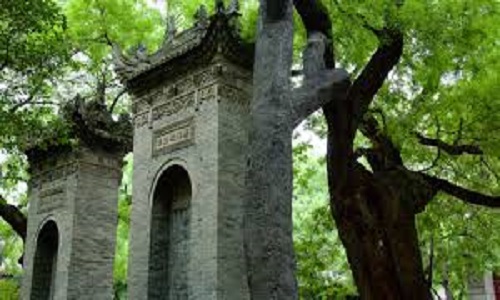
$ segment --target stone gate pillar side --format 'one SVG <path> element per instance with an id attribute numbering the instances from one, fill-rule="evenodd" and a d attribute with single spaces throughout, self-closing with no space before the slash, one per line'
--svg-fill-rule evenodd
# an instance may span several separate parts
<path id="1" fill-rule="evenodd" d="M 151 214 L 150 205 L 150 201 L 152 169 L 149 153 L 151 153 L 152 133 L 148 126 L 142 124 L 136 115 L 134 120 L 133 171 L 133 191 L 131 209 L 129 243 L 128 278 L 128 291 L 130 299 L 146 299 L 148 283 L 148 277 L 149 259 L 148 259 L 150 239 L 150 218 Z"/>
<path id="2" fill-rule="evenodd" d="M 247 119 L 254 50 L 252 46 L 241 39 L 238 23 L 238 2 L 233 0 L 227 8 L 218 0 L 215 14 L 210 17 L 204 5 L 198 9 L 194 26 L 180 33 L 176 33 L 174 21 L 170 20 L 166 38 L 158 52 L 149 55 L 142 46 L 133 57 L 124 55 L 118 46 L 114 47 L 115 69 L 132 96 L 132 110 L 134 114 L 134 188 L 129 255 L 129 295 L 131 299 L 161 299 L 198 300 L 247 299 L 242 236 L 242 224 L 247 135 Z M 167 167 L 176 160 L 185 161 L 186 165 Z M 156 191 L 155 179 L 161 177 Z"/>
<path id="3" fill-rule="evenodd" d="M 243 224 L 243 201 L 246 193 L 245 182 L 247 163 L 247 157 L 249 109 L 252 88 L 251 83 L 252 73 L 231 64 L 226 63 L 221 75 L 219 90 L 219 119 L 218 142 L 219 146 L 218 155 L 218 204 L 217 223 L 218 283 L 218 299 L 248 299 L 248 293 L 242 232 Z"/>
<path id="4" fill-rule="evenodd" d="M 119 188 L 122 176 L 123 154 L 108 153 L 101 151 L 86 149 L 80 153 L 78 163 L 78 192 L 75 197 L 74 224 L 71 243 L 72 247 L 70 260 L 69 275 L 68 299 L 113 299 L 113 265 L 116 246 L 116 234 L 118 218 L 117 209 Z"/>
<path id="5" fill-rule="evenodd" d="M 32 295 L 35 256 L 39 242 L 39 236 L 49 222 L 55 223 L 58 237 L 55 270 L 54 295 L 57 299 L 66 298 L 67 294 L 69 257 L 71 252 L 71 244 L 74 214 L 70 213 L 74 210 L 74 200 L 77 189 L 74 161 L 70 154 L 47 160 L 42 158 L 30 162 L 30 174 L 31 178 L 28 183 L 28 193 L 29 201 L 27 235 L 23 259 L 24 272 L 21 293 L 21 299 L 36 299 L 36 295 Z"/>
<path id="6" fill-rule="evenodd" d="M 117 203 L 119 187 L 121 179 L 123 151 L 111 152 L 100 149 L 93 149 L 81 144 L 73 147 L 65 146 L 56 146 L 49 149 L 38 149 L 28 151 L 30 166 L 28 227 L 24 266 L 26 274 L 23 278 L 22 299 L 79 299 L 113 299 L 113 263 L 115 248 L 117 221 Z"/>

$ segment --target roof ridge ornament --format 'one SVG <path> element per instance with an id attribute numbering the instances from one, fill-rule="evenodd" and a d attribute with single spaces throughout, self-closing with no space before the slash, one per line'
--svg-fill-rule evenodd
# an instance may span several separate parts
<path id="1" fill-rule="evenodd" d="M 208 26 L 209 22 L 209 17 L 207 9 L 205 5 L 203 4 L 201 4 L 199 8 L 197 10 L 194 16 L 196 21 L 195 22 L 196 27 L 206 28 Z"/>
<path id="2" fill-rule="evenodd" d="M 226 12 L 224 11 L 225 9 L 223 0 L 215 0 L 215 10 L 216 14 L 223 14 Z"/>
<path id="3" fill-rule="evenodd" d="M 170 43 L 174 40 L 176 33 L 177 35 L 177 30 L 176 19 L 175 15 L 168 15 L 167 18 L 166 22 L 167 27 L 165 32 L 164 43 Z"/>
<path id="4" fill-rule="evenodd" d="M 239 1 L 240 0 L 231 0 L 231 1 L 227 9 L 226 14 L 229 15 L 239 15 L 240 6 Z"/>

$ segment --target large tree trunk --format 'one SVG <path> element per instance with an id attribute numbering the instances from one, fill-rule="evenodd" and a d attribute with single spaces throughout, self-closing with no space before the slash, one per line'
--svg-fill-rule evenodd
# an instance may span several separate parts
<path id="1" fill-rule="evenodd" d="M 331 199 L 331 210 L 342 242 L 346 249 L 347 256 L 361 299 L 431 299 L 430 288 L 425 279 L 415 223 L 415 217 L 413 199 L 412 190 L 404 185 L 412 182 L 406 182 L 403 172 L 389 172 L 378 176 L 368 172 L 359 165 L 355 165 L 353 170 L 349 172 L 346 184 L 336 187 Z"/>
<path id="2" fill-rule="evenodd" d="M 267 7 L 269 1 L 260 1 L 260 13 L 258 25 L 254 73 L 254 93 L 251 105 L 251 118 L 249 142 L 249 152 L 248 195 L 245 207 L 245 250 L 247 261 L 247 270 L 251 300 L 269 299 L 297 299 L 297 285 L 295 277 L 295 260 L 293 251 L 291 207 L 292 189 L 292 152 L 291 137 L 292 131 L 289 81 L 292 59 L 293 26 L 292 21 L 292 0 L 284 0 Z"/>
<path id="3" fill-rule="evenodd" d="M 374 33 L 381 39 L 387 39 L 389 43 L 382 42 L 365 68 L 357 78 L 349 90 L 345 101 L 332 101 L 323 108 L 328 127 L 328 143 L 327 160 L 331 213 L 336 223 L 340 239 L 345 247 L 356 285 L 362 299 L 431 299 L 430 289 L 425 279 L 415 222 L 414 198 L 421 196 L 419 190 L 411 187 L 422 184 L 403 170 L 395 171 L 392 165 L 383 172 L 369 172 L 357 162 L 353 152 L 353 143 L 355 134 L 361 123 L 370 103 L 390 71 L 398 62 L 403 50 L 403 37 L 400 31 L 385 28 Z M 331 22 L 325 9 L 318 0 L 294 0 L 294 4 L 302 18 L 309 35 L 320 32 L 331 38 Z M 325 60 L 329 68 L 334 67 L 333 52 L 327 53 Z M 393 152 L 392 144 L 377 140 L 382 145 L 373 145 Z M 393 155 L 394 164 L 401 166 L 400 157 Z M 376 138 L 381 138 L 371 128 Z M 382 155 L 390 155 L 394 153 L 382 153 Z"/>
<path id="4" fill-rule="evenodd" d="M 326 70 L 322 59 L 325 51 L 325 38 L 321 35 L 311 37 L 304 53 L 305 79 L 302 86 L 292 91 L 290 85 L 293 45 L 292 0 L 262 0 L 259 15 L 254 73 L 254 93 L 250 109 L 251 121 L 249 131 L 248 194 L 245 200 L 244 234 L 248 281 L 251 298 L 256 300 L 271 299 L 293 300 L 298 298 L 292 232 L 293 228 L 292 217 L 292 133 L 294 126 L 337 95 L 344 97 L 350 84 L 347 72 L 340 70 Z"/>

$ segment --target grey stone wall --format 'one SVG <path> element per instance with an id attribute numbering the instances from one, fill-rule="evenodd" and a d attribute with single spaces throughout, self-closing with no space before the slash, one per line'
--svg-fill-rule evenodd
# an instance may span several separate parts
<path id="1" fill-rule="evenodd" d="M 55 299 L 112 299 L 113 265 L 117 219 L 117 208 L 118 190 L 121 177 L 121 158 L 103 152 L 80 148 L 80 149 L 39 162 L 33 167 L 29 187 L 30 205 L 28 215 L 28 232 L 25 250 L 25 258 L 24 262 L 25 274 L 23 278 L 22 299 L 46 299 L 30 292 L 37 287 L 33 287 L 34 259 L 37 247 L 38 235 L 42 227 L 50 220 L 56 223 L 59 235 L 55 267 L 55 279 L 51 293 Z"/>
<path id="2" fill-rule="evenodd" d="M 176 299 L 147 290 L 149 288 L 164 290 L 157 284 L 149 284 L 153 279 L 148 268 L 152 264 L 150 255 L 152 230 L 159 227 L 151 227 L 153 214 L 157 214 L 153 201 L 155 188 L 163 173 L 174 165 L 180 166 L 188 172 L 192 187 L 192 196 L 188 214 L 188 238 L 180 249 L 187 265 L 174 267 L 185 269 L 175 271 L 187 274 L 187 299 L 193 300 L 228 299 L 246 299 L 246 281 L 244 269 L 242 234 L 242 209 L 244 188 L 246 128 L 251 75 L 221 59 L 216 59 L 213 63 L 188 74 L 145 91 L 142 95 L 137 95 L 133 104 L 135 113 L 133 195 L 129 257 L 129 299 Z"/>

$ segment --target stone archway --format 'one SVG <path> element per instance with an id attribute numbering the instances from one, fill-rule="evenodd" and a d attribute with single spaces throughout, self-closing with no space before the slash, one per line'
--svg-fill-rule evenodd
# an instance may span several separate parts
<path id="1" fill-rule="evenodd" d="M 34 300 L 45 300 L 54 298 L 56 276 L 57 270 L 57 262 L 59 239 L 59 231 L 57 225 L 53 220 L 48 220 L 43 226 L 39 232 L 36 243 L 36 250 L 34 260 L 31 299 Z"/>
<path id="2" fill-rule="evenodd" d="M 188 289 L 187 266 L 189 258 L 189 249 L 188 244 L 189 240 L 190 208 L 192 193 L 191 181 L 187 172 L 184 168 L 178 165 L 173 165 L 164 171 L 159 178 L 154 190 L 151 220 L 149 272 L 148 299 L 169 299 L 182 300 L 188 298 Z"/>

